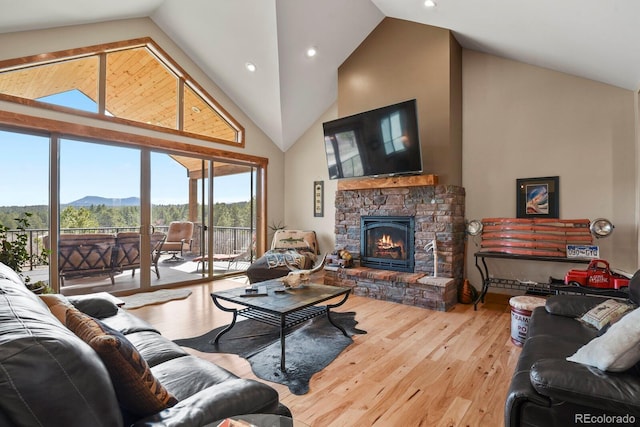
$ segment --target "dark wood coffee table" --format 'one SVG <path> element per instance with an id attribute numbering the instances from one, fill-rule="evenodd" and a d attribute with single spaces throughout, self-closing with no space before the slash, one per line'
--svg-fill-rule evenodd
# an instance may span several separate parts
<path id="1" fill-rule="evenodd" d="M 254 284 L 253 288 L 258 289 L 258 295 L 246 293 L 246 288 L 238 288 L 211 293 L 212 300 L 217 307 L 224 311 L 233 313 L 233 321 L 217 335 L 212 344 L 216 345 L 221 337 L 235 326 L 238 315 L 280 328 L 281 359 L 280 364 L 280 369 L 285 372 L 285 338 L 287 329 L 313 318 L 326 314 L 330 323 L 341 331 L 344 335 L 348 336 L 345 330 L 331 319 L 330 310 L 345 303 L 349 295 L 351 289 L 346 287 L 340 287 L 309 283 L 297 288 L 284 289 L 282 283 L 278 279 Z M 220 305 L 221 300 L 237 304 L 246 307 L 239 309 Z M 337 303 L 320 306 L 318 304 L 338 297 L 342 297 Z"/>

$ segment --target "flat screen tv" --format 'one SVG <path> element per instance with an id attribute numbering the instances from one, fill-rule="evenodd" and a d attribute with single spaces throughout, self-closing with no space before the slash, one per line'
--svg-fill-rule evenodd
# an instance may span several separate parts
<path id="1" fill-rule="evenodd" d="M 422 172 L 422 162 L 417 119 L 417 107 L 414 99 L 323 123 L 325 148 L 330 179 L 378 176 L 389 176 L 407 174 L 417 174 Z"/>

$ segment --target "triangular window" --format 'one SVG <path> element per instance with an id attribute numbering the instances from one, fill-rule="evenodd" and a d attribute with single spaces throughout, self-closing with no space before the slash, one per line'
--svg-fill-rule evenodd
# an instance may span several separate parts
<path id="1" fill-rule="evenodd" d="M 216 142 L 244 146 L 244 128 L 230 116 L 194 81 L 149 38 L 77 49 L 0 62 L 0 99 L 22 98 L 19 102 L 57 109 L 72 110 L 77 114 L 94 116 L 144 127 L 170 129 L 186 135 Z"/>

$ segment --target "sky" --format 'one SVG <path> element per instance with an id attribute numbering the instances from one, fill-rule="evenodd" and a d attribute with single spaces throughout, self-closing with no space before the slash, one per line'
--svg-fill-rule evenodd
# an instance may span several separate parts
<path id="1" fill-rule="evenodd" d="M 112 198 L 140 197 L 140 149 L 112 146 L 65 139 L 60 142 L 60 202 L 65 204 L 87 196 L 96 196 Z M 0 147 L 4 161 L 0 171 L 0 206 L 48 205 L 49 141 L 47 137 L 0 131 Z M 166 154 L 153 151 L 151 155 L 151 204 L 188 203 L 188 182 L 186 169 Z M 248 173 L 214 179 L 214 201 L 228 203 L 250 200 L 250 177 Z M 72 92 L 41 99 L 53 103 L 95 112 L 95 103 L 78 92 Z"/>

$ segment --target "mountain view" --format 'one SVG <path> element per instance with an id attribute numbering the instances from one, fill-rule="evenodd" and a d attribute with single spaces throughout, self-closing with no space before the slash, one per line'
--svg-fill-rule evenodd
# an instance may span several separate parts
<path id="1" fill-rule="evenodd" d="M 140 206 L 140 200 L 138 197 L 118 198 L 108 198 L 97 196 L 85 196 L 80 199 L 76 200 L 64 205 L 65 206 L 83 207 L 96 206 L 103 205 L 108 207 L 131 206 Z"/>

